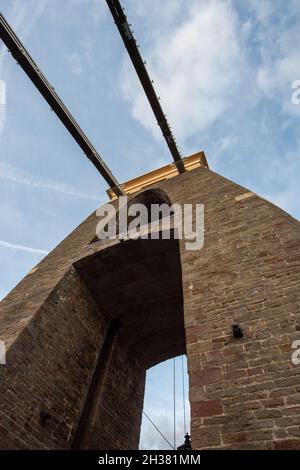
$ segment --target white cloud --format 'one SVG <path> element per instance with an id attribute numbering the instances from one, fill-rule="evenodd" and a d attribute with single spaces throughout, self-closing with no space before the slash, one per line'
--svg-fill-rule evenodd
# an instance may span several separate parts
<path id="1" fill-rule="evenodd" d="M 35 188 L 39 188 L 58 192 L 72 196 L 84 198 L 94 200 L 100 202 L 99 198 L 93 195 L 88 194 L 80 192 L 74 189 L 63 184 L 58 184 L 46 181 L 38 181 L 34 179 L 28 174 L 12 167 L 10 165 L 0 162 L 0 178 L 17 183 L 24 184 Z"/>
<path id="2" fill-rule="evenodd" d="M 162 103 L 179 139 L 185 139 L 212 124 L 225 112 L 241 83 L 243 68 L 243 54 L 239 43 L 241 39 L 238 19 L 230 1 L 212 0 L 208 2 L 200 1 L 192 1 L 185 5 L 187 12 L 180 24 L 169 27 L 155 39 L 155 30 L 153 34 L 154 44 L 149 49 L 148 53 L 149 73 L 154 79 L 157 92 L 162 98 Z M 132 115 L 156 136 L 160 135 L 152 113 L 127 57 L 126 56 L 121 74 L 121 84 L 124 96 L 131 104 Z M 151 27 L 157 28 L 154 22 Z"/>
<path id="3" fill-rule="evenodd" d="M 299 42 L 300 12 L 299 1 L 288 0 L 284 13 L 274 5 L 272 10 L 273 20 L 275 16 L 280 14 L 280 21 L 273 21 L 270 13 L 269 16 L 269 22 L 265 22 L 261 27 L 260 32 L 260 52 L 262 59 L 262 63 L 257 72 L 257 82 L 258 86 L 264 95 L 280 105 L 283 112 L 292 115 L 300 115 L 300 107 L 293 105 L 291 86 L 294 80 L 300 79 L 300 55 Z"/>
<path id="4" fill-rule="evenodd" d="M 300 116 L 300 106 L 293 105 L 291 85 L 293 81 L 300 78 L 300 49 L 298 45 L 300 18 L 299 0 L 287 0 L 287 7 L 283 9 L 281 2 L 266 0 L 248 0 L 243 4 L 244 16 L 238 14 L 238 1 L 217 0 L 184 2 L 179 0 L 172 2 L 167 1 L 161 8 L 161 2 L 153 1 L 138 2 L 129 0 L 129 16 L 135 22 L 142 31 L 137 33 L 137 40 L 144 35 L 145 39 L 141 46 L 142 56 L 147 59 L 149 75 L 155 80 L 155 87 L 177 138 L 186 147 L 188 138 L 208 130 L 216 123 L 221 123 L 222 118 L 226 124 L 234 115 L 236 120 L 245 119 L 245 111 L 259 105 L 262 98 L 266 97 L 279 105 L 284 113 L 291 116 Z M 130 103 L 132 116 L 154 135 L 158 139 L 162 137 L 160 131 L 128 57 L 125 52 L 120 78 L 123 96 Z"/>
<path id="5" fill-rule="evenodd" d="M 289 50 L 282 53 L 282 56 L 261 67 L 258 72 L 257 76 L 258 84 L 259 86 L 266 96 L 281 102 L 282 108 L 285 112 L 292 114 L 298 114 L 300 110 L 292 104 L 292 84 L 295 80 L 300 79 L 300 50 L 296 48 L 293 50 Z"/>
<path id="6" fill-rule="evenodd" d="M 31 253 L 47 255 L 48 253 L 48 251 L 29 247 L 22 245 L 15 244 L 1 240 L 0 241 L 0 247 L 6 248 L 14 250 L 19 250 Z"/>

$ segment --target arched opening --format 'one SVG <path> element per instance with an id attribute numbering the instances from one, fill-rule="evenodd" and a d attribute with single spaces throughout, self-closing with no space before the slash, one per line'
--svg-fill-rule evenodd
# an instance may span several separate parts
<path id="1" fill-rule="evenodd" d="M 179 243 L 171 230 L 171 239 L 145 239 L 129 240 L 100 251 L 78 262 L 75 266 L 85 281 L 94 299 L 107 319 L 118 318 L 121 325 L 119 329 L 116 354 L 126 355 L 126 362 L 135 361 L 134 372 L 128 372 L 125 380 L 130 382 L 132 373 L 135 381 L 138 374 L 140 378 L 132 391 L 123 396 L 124 391 L 122 385 L 111 380 L 109 387 L 109 394 L 115 397 L 109 407 L 114 407 L 114 401 L 119 405 L 115 415 L 122 416 L 122 407 L 126 408 L 124 420 L 130 424 L 131 428 L 130 432 L 135 434 L 135 446 L 138 447 L 143 406 L 144 384 L 146 371 L 151 375 L 151 367 L 177 356 L 185 355 L 186 343 L 184 325 L 182 275 Z M 121 423 L 112 423 L 111 416 L 114 410 L 110 408 L 98 416 L 102 424 L 102 431 L 111 433 L 111 427 L 116 428 Z M 119 438 L 124 440 L 121 448 L 126 448 L 126 433 Z M 136 417 L 133 423 L 130 399 Z M 103 443 L 104 448 L 111 448 L 111 443 Z M 112 371 L 107 374 L 116 373 Z"/>
<path id="2" fill-rule="evenodd" d="M 115 214 L 116 220 L 115 233 L 117 237 L 126 230 L 130 230 L 130 225 L 139 214 L 143 217 L 139 217 L 139 222 L 136 228 L 142 227 L 149 224 L 165 219 L 172 218 L 174 214 L 171 201 L 166 192 L 158 188 L 153 188 L 144 191 L 128 199 L 126 205 L 124 205 L 122 200 L 122 209 L 118 209 L 117 205 Z M 91 240 L 90 244 L 96 243 L 102 238 L 97 235 Z M 103 233 L 107 232 L 108 226 L 108 221 L 103 229 Z M 143 210 L 141 214 L 139 210 L 139 206 L 143 206 Z M 123 222 L 120 221 L 122 217 Z"/>
<path id="3" fill-rule="evenodd" d="M 171 201 L 166 192 L 159 188 L 153 188 L 144 191 L 131 198 L 128 205 L 129 207 L 135 204 L 143 204 L 148 210 L 151 214 L 151 205 L 160 205 L 165 204 L 170 207 L 172 205 Z"/>
<path id="4" fill-rule="evenodd" d="M 146 210 L 148 215 L 145 220 L 141 221 L 141 226 L 149 224 L 164 219 L 171 217 L 175 214 L 172 209 L 170 209 L 172 205 L 171 201 L 167 194 L 162 190 L 158 188 L 152 188 L 144 191 L 131 198 L 128 204 L 128 211 L 138 205 L 142 205 Z M 129 226 L 131 221 L 135 219 L 135 215 L 129 215 L 127 221 Z M 119 218 L 117 218 L 117 224 L 119 224 Z M 119 226 L 116 232 L 119 233 Z M 161 209 L 160 211 L 159 206 Z"/>
<path id="5" fill-rule="evenodd" d="M 130 229 L 131 222 L 133 222 L 137 215 L 141 215 L 138 207 L 143 206 L 142 216 L 140 219 L 139 226 L 142 227 L 151 223 L 172 217 L 174 214 L 173 210 L 171 209 L 172 203 L 166 192 L 158 188 L 154 188 L 152 189 L 148 189 L 134 196 L 128 201 L 127 210 L 127 229 Z M 119 211 L 117 214 L 117 234 L 121 232 L 120 225 Z M 134 214 L 131 213 L 133 209 Z"/>
<path id="6" fill-rule="evenodd" d="M 167 360 L 147 370 L 144 402 L 141 431 L 139 445 L 139 450 L 170 450 L 183 444 L 184 437 L 188 432 L 190 435 L 190 409 L 187 364 L 187 359 L 185 355 Z"/>

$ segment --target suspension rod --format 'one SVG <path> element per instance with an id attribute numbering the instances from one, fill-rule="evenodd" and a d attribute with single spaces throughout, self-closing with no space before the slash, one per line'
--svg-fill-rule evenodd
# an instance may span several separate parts
<path id="1" fill-rule="evenodd" d="M 118 197 L 124 193 L 118 182 L 104 162 L 99 154 L 75 120 L 37 65 L 26 50 L 23 45 L 2 14 L 0 12 L 0 36 L 12 55 L 22 68 L 32 82 L 67 129 L 89 159 L 94 165 Z"/>
<path id="2" fill-rule="evenodd" d="M 147 97 L 150 105 L 156 118 L 176 165 L 179 172 L 185 172 L 184 164 L 178 149 L 167 120 L 159 101 L 151 80 L 146 69 L 144 62 L 139 52 L 137 44 L 127 20 L 127 18 L 119 1 L 120 0 L 106 0 L 125 46 Z"/>

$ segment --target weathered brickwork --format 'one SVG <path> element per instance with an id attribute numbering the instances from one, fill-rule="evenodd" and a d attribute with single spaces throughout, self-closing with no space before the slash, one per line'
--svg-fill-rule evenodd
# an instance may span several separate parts
<path id="1" fill-rule="evenodd" d="M 116 317 L 122 324 L 110 348 L 109 358 L 102 367 L 97 387 L 97 400 L 93 402 L 93 419 L 89 418 L 89 431 L 79 446 L 83 448 L 136 448 L 138 444 L 146 368 L 169 357 L 187 351 L 190 385 L 192 442 L 194 448 L 271 449 L 300 448 L 300 366 L 291 364 L 292 341 L 300 338 L 300 224 L 284 212 L 256 195 L 241 197 L 249 191 L 204 168 L 199 168 L 157 184 L 174 203 L 205 203 L 205 243 L 201 251 L 185 251 L 185 241 L 149 240 L 121 243 L 113 241 L 88 245 L 94 237 L 97 219 L 94 213 L 36 267 L 0 304 L 0 339 L 5 340 L 8 349 L 6 366 L 0 366 L 0 448 L 71 448 L 78 430 L 110 323 Z M 238 322 L 245 336 L 240 339 L 233 338 L 231 326 Z M 40 411 L 47 411 L 52 416 L 43 427 L 40 418 Z"/>
<path id="2" fill-rule="evenodd" d="M 143 405 L 144 397 L 145 369 L 141 367 L 138 363 L 132 363 L 132 359 L 127 357 L 122 354 L 122 348 L 114 356 L 100 401 L 97 420 L 92 433 L 88 438 L 88 448 L 93 449 L 137 449 L 139 442 L 139 435 L 141 420 L 141 412 Z"/>
<path id="3" fill-rule="evenodd" d="M 0 421 L 0 448 L 5 449 L 18 448 L 50 449 L 54 448 L 67 449 L 71 447 L 85 402 L 93 373 L 103 344 L 108 325 L 108 321 L 91 297 L 84 283 L 74 268 L 71 268 L 57 286 L 11 346 L 7 355 L 7 364 L 0 369 L 1 378 L 0 387 L 1 398 Z M 99 412 L 98 420 L 90 429 L 90 438 L 83 448 L 101 448 L 103 440 L 108 443 L 114 442 L 117 449 L 136 448 L 138 443 L 143 397 L 145 371 L 139 366 L 138 361 L 128 358 L 116 339 L 112 353 L 110 372 L 104 376 L 102 391 L 103 400 Z M 117 415 L 121 418 L 124 426 L 136 428 L 136 433 L 125 433 L 123 427 L 117 423 Z M 118 407 L 107 414 L 107 404 L 114 396 L 118 399 L 114 402 Z M 44 426 L 39 415 L 44 410 L 52 416 Z M 136 400 L 130 408 L 130 400 L 134 395 Z M 131 379 L 124 383 L 124 373 Z"/>
<path id="4" fill-rule="evenodd" d="M 201 170 L 202 175 L 197 182 L 190 174 L 190 187 L 183 189 L 182 200 L 190 203 L 196 197 L 205 204 L 205 243 L 201 253 L 182 251 L 182 260 L 184 295 L 184 306 L 190 379 L 190 398 L 192 410 L 192 439 L 195 447 L 250 448 L 300 448 L 300 367 L 291 363 L 292 341 L 299 338 L 300 308 L 300 224 L 281 210 L 255 195 L 246 199 L 236 200 L 245 190 L 209 171 Z M 232 335 L 231 326 L 238 322 L 244 331 L 244 338 L 236 340 Z"/>

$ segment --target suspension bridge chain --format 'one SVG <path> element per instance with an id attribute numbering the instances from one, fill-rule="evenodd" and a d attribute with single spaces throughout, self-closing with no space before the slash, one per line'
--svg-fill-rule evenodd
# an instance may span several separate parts
<path id="1" fill-rule="evenodd" d="M 60 120 L 64 125 L 89 159 L 94 165 L 106 181 L 117 196 L 123 195 L 124 193 L 120 185 L 88 138 L 80 127 L 48 81 L 32 58 L 4 17 L 0 11 L 0 37 L 12 55 L 44 98 Z"/>
<path id="2" fill-rule="evenodd" d="M 150 105 L 156 118 L 158 124 L 162 132 L 176 165 L 178 172 L 181 173 L 185 171 L 184 164 L 179 151 L 174 137 L 171 131 L 169 124 L 160 104 L 159 99 L 156 93 L 146 68 L 145 63 L 142 58 L 139 51 L 138 46 L 119 0 L 106 0 L 109 8 L 131 60 L 139 78 Z"/>
<path id="3" fill-rule="evenodd" d="M 175 446 L 174 448 L 173 446 L 163 434 L 160 430 L 151 419 L 146 413 L 144 410 L 143 413 L 145 416 L 158 432 L 168 444 L 173 450 L 176 450 Z"/>

